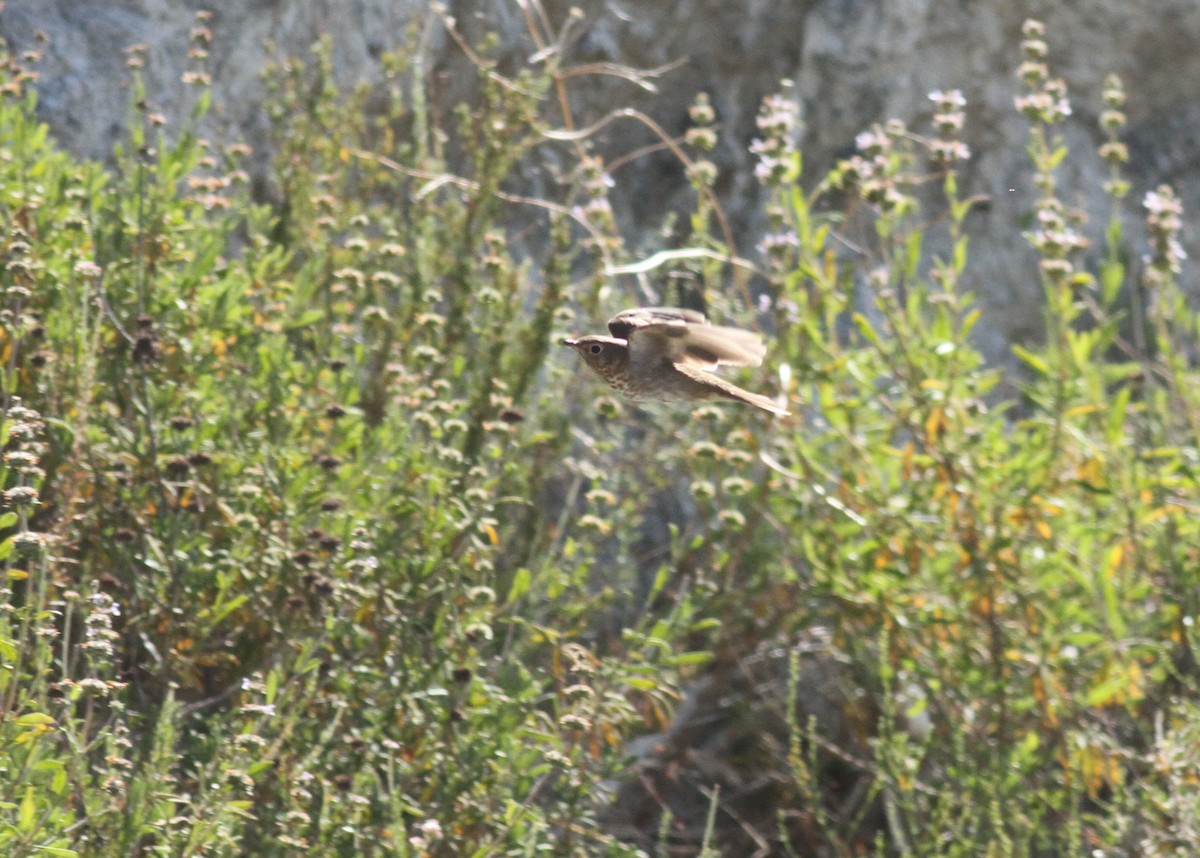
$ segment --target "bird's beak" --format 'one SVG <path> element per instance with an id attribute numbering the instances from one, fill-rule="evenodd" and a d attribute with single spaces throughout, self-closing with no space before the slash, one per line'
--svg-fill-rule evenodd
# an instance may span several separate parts
<path id="1" fill-rule="evenodd" d="M 578 340 L 569 338 L 564 338 L 561 340 L 561 344 L 567 346 L 574 347 L 578 344 Z"/>

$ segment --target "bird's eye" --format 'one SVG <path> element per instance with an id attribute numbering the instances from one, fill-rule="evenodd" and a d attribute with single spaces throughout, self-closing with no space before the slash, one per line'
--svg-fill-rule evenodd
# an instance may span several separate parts
<path id="1" fill-rule="evenodd" d="M 592 344 L 590 347 L 590 351 L 593 355 L 597 355 L 601 353 L 602 349 L 601 344 Z"/>

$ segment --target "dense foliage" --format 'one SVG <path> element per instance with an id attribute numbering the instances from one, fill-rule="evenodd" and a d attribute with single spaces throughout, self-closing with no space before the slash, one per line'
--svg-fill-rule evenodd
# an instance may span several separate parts
<path id="1" fill-rule="evenodd" d="M 936 93 L 928 135 L 893 124 L 863 132 L 857 154 L 824 178 L 803 176 L 787 99 L 767 100 L 755 149 L 770 200 L 757 268 L 734 254 L 712 193 L 713 110 L 698 99 L 686 140 L 664 140 L 697 189 L 686 247 L 631 266 L 606 201 L 609 177 L 562 109 L 573 76 L 550 51 L 536 68 L 508 77 L 478 52 L 479 84 L 471 107 L 431 109 L 419 57 L 388 56 L 383 86 L 339 92 L 326 53 L 270 70 L 274 163 L 258 204 L 248 189 L 245 146 L 209 143 L 194 132 L 207 108 L 204 26 L 195 30 L 193 122 L 171 130 L 146 102 L 133 51 L 130 135 L 105 167 L 61 153 L 37 120 L 30 72 L 8 58 L 0 91 L 0 402 L 4 456 L 0 471 L 0 853 L 7 855 L 749 855 L 1193 855 L 1200 849 L 1200 729 L 1194 619 L 1200 606 L 1200 387 L 1194 366 L 1197 326 L 1180 286 L 1179 205 L 1168 187 L 1146 196 L 1148 248 L 1134 248 L 1109 214 L 1103 246 L 1090 246 L 1057 176 L 1068 154 L 1054 133 L 1070 102 L 1047 68 L 1041 27 L 1030 22 L 1022 46 L 1017 107 L 1030 121 L 1029 275 L 1045 286 L 1045 339 L 1017 348 L 1007 371 L 984 365 L 970 338 L 977 321 L 965 224 L 976 201 L 959 196 L 963 110 L 958 93 Z M 770 368 L 746 383 L 784 395 L 794 414 L 781 420 L 733 407 L 638 409 L 612 399 L 555 339 L 596 328 L 611 311 L 648 300 L 648 283 L 667 301 L 702 302 L 712 316 L 771 331 Z M 1123 197 L 1120 84 L 1110 82 L 1103 115 L 1112 199 Z M 661 732 L 657 744 L 632 771 L 628 739 Z M 523 181 L 531 164 L 543 165 L 536 197 Z"/>

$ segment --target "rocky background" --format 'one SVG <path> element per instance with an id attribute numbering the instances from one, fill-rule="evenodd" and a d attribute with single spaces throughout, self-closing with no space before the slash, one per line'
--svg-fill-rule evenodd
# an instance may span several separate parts
<path id="1" fill-rule="evenodd" d="M 965 137 L 974 155 L 963 171 L 963 192 L 991 197 L 972 217 L 971 284 L 986 306 L 980 346 L 994 358 L 1005 355 L 1007 342 L 1035 335 L 1042 328 L 1033 256 L 1014 227 L 1029 218 L 1033 197 L 1024 150 L 1028 125 L 1013 108 L 1021 23 L 1031 15 L 1046 21 L 1051 72 L 1066 80 L 1073 111 L 1062 132 L 1072 154 L 1063 180 L 1064 198 L 1093 213 L 1107 210 L 1100 196 L 1106 169 L 1094 152 L 1103 139 L 1098 123 L 1105 75 L 1120 74 L 1128 93 L 1131 192 L 1126 201 L 1128 255 L 1141 257 L 1140 207 L 1144 193 L 1167 181 L 1177 188 L 1187 213 L 1200 208 L 1200 6 L 1192 0 L 993 3 L 982 0 L 767 0 L 581 1 L 575 5 L 550 0 L 532 9 L 558 28 L 569 22 L 564 57 L 568 64 L 613 63 L 644 70 L 678 64 L 655 79 L 652 93 L 615 76 L 589 75 L 572 79 L 574 120 L 582 126 L 623 105 L 643 110 L 673 135 L 686 129 L 688 105 L 701 90 L 711 96 L 723 137 L 713 159 L 722 170 L 717 187 L 745 254 L 751 252 L 762 226 L 749 146 L 760 101 L 790 78 L 805 123 L 801 143 L 810 184 L 838 158 L 853 152 L 856 133 L 894 116 L 918 131 L 927 129 L 933 90 L 961 89 L 969 103 Z M 214 133 L 257 143 L 263 133 L 261 66 L 273 55 L 304 55 L 316 38 L 330 37 L 336 69 L 345 83 L 379 78 L 381 53 L 407 39 L 424 39 L 434 88 L 449 106 L 472 85 L 471 65 L 445 27 L 444 14 L 469 41 L 492 30 L 515 67 L 537 52 L 520 3 L 449 2 L 443 7 L 411 0 L 7 0 L 0 16 L 0 33 L 14 50 L 41 50 L 40 110 L 56 134 L 71 151 L 103 159 L 119 136 L 128 105 L 125 47 L 146 44 L 148 98 L 170 121 L 184 89 L 180 79 L 195 11 L 213 10 Z M 615 172 L 614 205 L 627 240 L 638 250 L 654 248 L 663 214 L 690 193 L 677 161 L 662 151 L 625 162 Z M 653 140 L 636 124 L 617 122 L 597 137 L 597 150 L 611 162 Z M 1097 248 L 1104 224 L 1092 222 L 1086 230 Z M 1184 234 L 1193 259 L 1197 254 L 1197 235 Z"/>

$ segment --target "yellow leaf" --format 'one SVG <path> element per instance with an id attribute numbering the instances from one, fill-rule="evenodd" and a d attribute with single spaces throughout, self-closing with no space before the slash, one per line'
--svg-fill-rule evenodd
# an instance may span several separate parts
<path id="1" fill-rule="evenodd" d="M 1093 487 L 1102 488 L 1107 485 L 1104 469 L 1105 462 L 1097 457 L 1086 457 L 1079 465 L 1077 469 L 1077 479 L 1082 482 Z"/>
<path id="2" fill-rule="evenodd" d="M 1125 551 L 1123 543 L 1119 543 L 1111 548 L 1106 556 L 1103 570 L 1106 577 L 1112 577 L 1121 565 L 1124 557 Z"/>
<path id="3" fill-rule="evenodd" d="M 1146 523 L 1150 523 L 1171 514 L 1174 510 L 1163 507 L 1156 507 L 1147 513 L 1143 520 Z"/>
<path id="4" fill-rule="evenodd" d="M 1075 762 L 1089 795 L 1095 798 L 1104 787 L 1119 785 L 1123 779 L 1122 768 L 1116 756 L 1099 746 L 1093 745 L 1074 750 Z"/>
<path id="5" fill-rule="evenodd" d="M 929 416 L 925 422 L 926 443 L 935 444 L 946 427 L 946 422 L 944 410 L 939 405 L 931 410 Z"/>
<path id="6" fill-rule="evenodd" d="M 902 474 L 905 480 L 911 479 L 914 471 L 914 458 L 915 448 L 913 442 L 909 441 L 905 445 L 901 452 L 902 466 Z"/>

